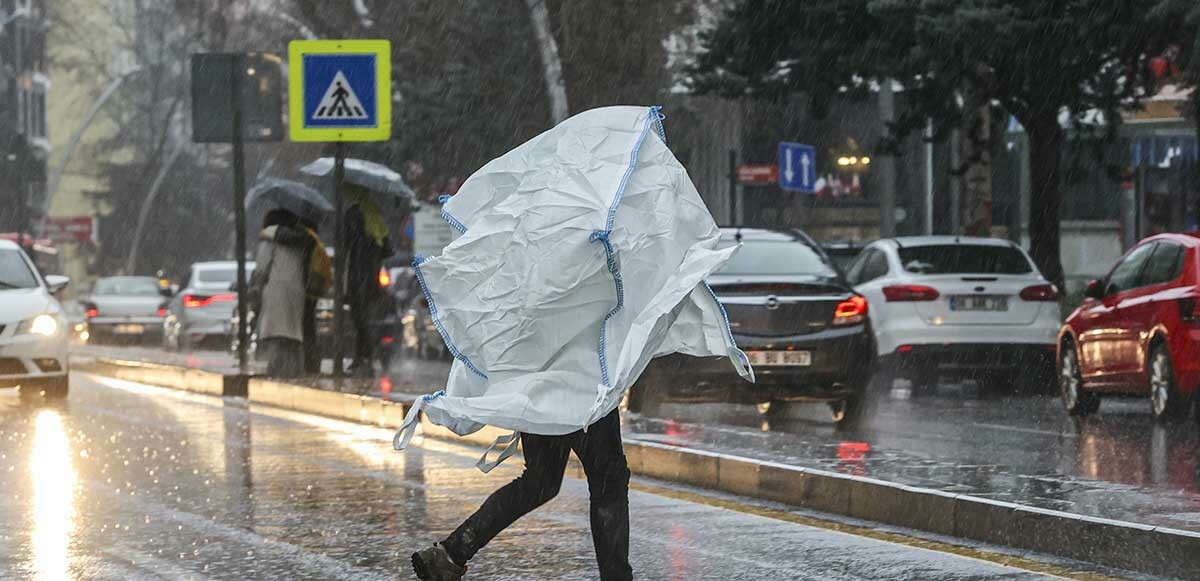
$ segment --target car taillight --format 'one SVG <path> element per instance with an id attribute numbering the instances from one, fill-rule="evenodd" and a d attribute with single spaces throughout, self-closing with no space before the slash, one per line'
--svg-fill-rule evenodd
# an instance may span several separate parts
<path id="1" fill-rule="evenodd" d="M 183 304 L 185 308 L 199 308 L 207 306 L 215 302 L 231 302 L 236 301 L 237 296 L 233 294 L 203 295 L 185 294 L 183 298 Z"/>
<path id="2" fill-rule="evenodd" d="M 98 307 L 88 307 L 85 313 L 87 319 L 98 317 L 99 313 Z"/>
<path id="3" fill-rule="evenodd" d="M 864 321 L 868 310 L 868 304 L 865 298 L 861 296 L 853 296 L 837 305 L 832 323 L 836 326 L 858 324 Z"/>
<path id="4" fill-rule="evenodd" d="M 1055 286 L 1051 284 L 1043 284 L 1026 287 L 1022 290 L 1019 295 L 1022 300 L 1031 301 L 1052 302 L 1058 300 L 1058 292 Z"/>
<path id="5" fill-rule="evenodd" d="M 160 317 L 165 317 L 167 313 L 167 309 L 162 307 L 161 307 L 157 309 L 157 316 Z"/>
<path id="6" fill-rule="evenodd" d="M 1182 322 L 1189 323 L 1200 323 L 1200 301 L 1196 298 L 1185 298 L 1178 301 L 1179 314 Z"/>
<path id="7" fill-rule="evenodd" d="M 390 287 L 392 280 L 390 275 L 386 268 L 381 267 L 378 273 L 378 282 L 381 287 Z"/>
<path id="8" fill-rule="evenodd" d="M 882 288 L 885 297 L 888 302 L 923 302 L 934 301 L 940 297 L 938 291 L 930 287 L 922 285 L 893 285 Z"/>

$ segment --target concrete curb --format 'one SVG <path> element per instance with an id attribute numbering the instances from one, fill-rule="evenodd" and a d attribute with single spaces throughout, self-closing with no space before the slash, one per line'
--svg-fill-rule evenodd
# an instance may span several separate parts
<path id="1" fill-rule="evenodd" d="M 1158 575 L 1200 578 L 1200 533 L 1091 517 L 915 487 L 868 478 L 648 442 L 626 441 L 625 450 L 632 474 L 886 524 Z M 373 397 L 327 391 L 267 379 L 251 378 L 156 364 L 97 358 L 94 362 L 75 365 L 77 370 L 126 380 L 215 395 L 243 395 L 251 402 L 364 424 L 395 429 L 402 423 L 408 404 Z M 425 436 L 485 446 L 507 431 L 489 427 L 462 438 L 421 418 Z"/>

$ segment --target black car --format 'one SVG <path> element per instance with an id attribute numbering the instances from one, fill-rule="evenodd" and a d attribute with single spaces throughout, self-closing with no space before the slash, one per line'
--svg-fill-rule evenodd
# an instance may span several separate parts
<path id="1" fill-rule="evenodd" d="M 628 403 L 631 412 L 664 401 L 722 401 L 740 403 L 767 404 L 771 414 L 796 402 L 824 402 L 830 405 L 835 423 L 851 422 L 858 417 L 871 375 L 872 336 L 868 328 L 866 299 L 854 292 L 818 244 L 800 230 L 722 229 L 722 244 L 743 244 L 730 261 L 707 280 L 728 314 L 731 329 L 740 348 L 745 351 L 754 367 L 756 384 L 741 380 L 724 357 L 700 358 L 677 354 L 654 359 L 630 392 Z"/>

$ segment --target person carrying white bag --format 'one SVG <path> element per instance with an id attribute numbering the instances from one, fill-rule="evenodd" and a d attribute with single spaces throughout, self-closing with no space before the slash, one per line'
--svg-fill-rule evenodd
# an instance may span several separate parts
<path id="1" fill-rule="evenodd" d="M 583 464 L 589 485 L 593 539 L 602 580 L 632 579 L 629 561 L 628 469 L 622 447 L 618 404 L 652 358 L 670 353 L 728 356 L 739 374 L 753 382 L 753 373 L 744 354 L 736 346 L 723 309 L 703 280 L 731 257 L 738 247 L 718 248 L 719 230 L 687 174 L 667 146 L 659 107 L 620 106 L 595 109 L 576 115 L 485 165 L 467 180 L 456 195 L 444 201 L 442 217 L 463 234 L 435 257 L 413 261 L 432 319 L 455 359 L 445 390 L 418 398 L 394 439 L 395 449 L 407 448 L 423 411 L 430 421 L 464 436 L 488 425 L 514 431 L 494 442 L 488 451 L 501 447 L 497 460 L 480 459 L 478 466 L 485 473 L 515 452 L 518 440 L 524 450 L 525 472 L 500 489 L 446 539 L 411 555 L 415 573 L 423 580 L 461 580 L 469 560 L 505 527 L 557 495 L 572 449 Z"/>

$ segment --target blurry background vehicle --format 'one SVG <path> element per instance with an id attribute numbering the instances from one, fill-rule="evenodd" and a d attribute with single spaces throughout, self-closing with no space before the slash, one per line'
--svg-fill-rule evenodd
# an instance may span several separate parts
<path id="1" fill-rule="evenodd" d="M 43 276 L 25 253 L 14 243 L 0 239 L 0 387 L 20 387 L 22 396 L 42 393 L 49 398 L 61 398 L 66 396 L 69 388 L 68 344 L 70 336 L 62 308 L 53 295 L 68 285 L 69 279 L 56 275 Z"/>
<path id="2" fill-rule="evenodd" d="M 897 375 L 911 380 L 915 389 L 933 389 L 941 376 L 981 381 L 986 389 L 1009 390 L 1016 384 L 1029 389 L 1042 389 L 1051 379 L 1054 368 L 1055 339 L 1060 322 L 1057 290 L 1040 274 L 1025 251 L 1010 242 L 997 239 L 942 236 L 887 238 L 871 243 L 851 265 L 846 278 L 868 300 L 878 359 L 879 385 L 887 390 Z"/>
<path id="3" fill-rule="evenodd" d="M 871 340 L 867 316 L 867 300 L 855 293 L 815 242 L 799 230 L 780 231 L 744 228 L 722 228 L 722 245 L 742 244 L 742 248 L 708 282 L 727 312 L 730 327 L 739 347 L 745 351 L 755 369 L 756 383 L 749 384 L 731 373 L 726 358 L 698 358 L 676 354 L 654 359 L 629 393 L 628 408 L 635 412 L 664 401 L 723 401 L 761 404 L 763 410 L 773 414 L 785 410 L 793 402 L 826 402 L 830 406 L 834 420 L 840 424 L 855 421 L 863 409 L 865 388 L 870 378 Z"/>
<path id="4" fill-rule="evenodd" d="M 1200 382 L 1200 293 L 1197 286 L 1200 282 L 1200 234 L 1164 234 L 1146 239 L 1131 249 L 1104 278 L 1088 284 L 1084 301 L 1065 321 L 1058 343 L 1060 391 L 1066 411 L 1074 415 L 1087 415 L 1098 409 L 1102 395 L 1149 397 L 1153 415 L 1159 420 L 1174 420 L 1186 417 L 1191 410 Z"/>
<path id="5" fill-rule="evenodd" d="M 848 240 L 844 241 L 828 240 L 820 242 L 821 248 L 830 259 L 836 268 L 843 274 L 847 272 L 849 267 L 862 251 L 866 244 L 865 242 Z"/>
<path id="6" fill-rule="evenodd" d="M 90 338 L 86 314 L 86 309 L 80 301 L 75 299 L 60 300 L 60 303 L 63 309 L 63 313 L 71 333 L 72 342 L 76 344 L 86 344 Z"/>
<path id="7" fill-rule="evenodd" d="M 134 276 L 101 277 L 93 284 L 91 292 L 81 302 L 87 321 L 90 340 L 94 342 L 120 341 L 139 342 L 150 340 L 161 341 L 163 329 L 162 321 L 166 314 L 167 298 L 163 295 L 158 278 Z"/>
<path id="8" fill-rule="evenodd" d="M 181 289 L 170 298 L 163 321 L 163 343 L 166 348 L 177 350 L 190 350 L 204 343 L 221 343 L 224 347 L 231 338 L 233 312 L 236 308 L 238 298 L 236 288 L 236 261 L 215 261 L 194 263 Z M 255 263 L 247 262 L 247 281 L 253 272 Z"/>

